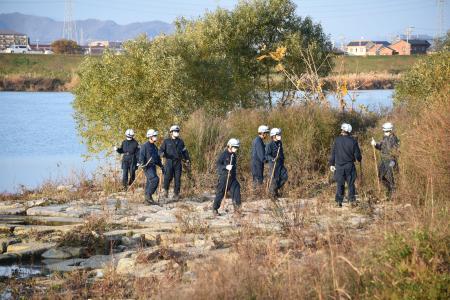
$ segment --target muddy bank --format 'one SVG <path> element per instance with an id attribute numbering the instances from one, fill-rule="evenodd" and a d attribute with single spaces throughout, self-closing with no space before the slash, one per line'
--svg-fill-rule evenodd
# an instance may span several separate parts
<path id="1" fill-rule="evenodd" d="M 77 78 L 72 78 L 69 80 L 58 78 L 36 77 L 24 75 L 18 75 L 16 76 L 6 76 L 0 77 L 0 91 L 13 91 L 46 92 L 53 91 L 57 92 L 70 91 L 76 86 Z"/>
<path id="2" fill-rule="evenodd" d="M 395 74 L 375 73 L 371 73 L 367 74 L 363 73 L 361 74 L 331 75 L 322 79 L 324 89 L 329 90 L 335 90 L 345 82 L 349 90 L 366 90 L 389 89 L 394 89 L 400 79 L 400 75 Z M 12 76 L 6 76 L 0 77 L 0 91 L 24 91 L 37 92 L 41 91 L 45 92 L 56 91 L 54 92 L 71 91 L 78 85 L 78 78 L 73 77 L 69 80 L 59 78 L 37 77 L 22 75 L 16 75 Z"/>

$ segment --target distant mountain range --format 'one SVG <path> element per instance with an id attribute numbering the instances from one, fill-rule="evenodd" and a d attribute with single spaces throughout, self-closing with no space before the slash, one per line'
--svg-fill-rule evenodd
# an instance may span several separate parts
<path id="1" fill-rule="evenodd" d="M 84 44 L 90 41 L 97 40 L 122 41 L 134 38 L 140 34 L 145 33 L 150 37 L 156 36 L 162 33 L 171 33 L 174 29 L 174 25 L 160 21 L 138 22 L 125 25 L 121 25 L 109 20 L 105 21 L 94 19 L 89 19 L 76 21 L 77 35 L 78 41 Z M 63 26 L 63 22 L 54 20 L 50 18 L 31 15 L 27 15 L 19 13 L 2 13 L 0 16 L 0 29 L 7 29 L 26 34 L 30 37 L 30 42 L 34 44 L 37 39 L 41 43 L 49 43 L 55 40 L 62 38 Z"/>

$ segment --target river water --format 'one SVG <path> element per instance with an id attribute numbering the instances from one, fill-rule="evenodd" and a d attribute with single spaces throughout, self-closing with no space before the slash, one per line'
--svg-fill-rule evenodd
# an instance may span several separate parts
<path id="1" fill-rule="evenodd" d="M 101 161 L 95 159 L 86 161 L 82 158 L 87 151 L 77 134 L 73 117 L 73 110 L 71 104 L 73 97 L 72 93 L 56 92 L 0 92 L 0 192 L 17 192 L 22 184 L 29 189 L 35 187 L 47 180 L 58 181 L 75 174 L 85 173 L 89 175 L 93 172 Z M 392 90 L 367 90 L 359 91 L 354 95 L 356 98 L 355 107 L 362 104 L 374 110 L 392 105 Z M 330 97 L 331 104 L 336 105 L 338 104 Z"/>

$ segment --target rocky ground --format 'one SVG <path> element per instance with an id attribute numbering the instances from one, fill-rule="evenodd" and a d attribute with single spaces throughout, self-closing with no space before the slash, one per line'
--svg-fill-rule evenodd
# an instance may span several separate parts
<path id="1" fill-rule="evenodd" d="M 168 270 L 179 270 L 185 280 L 195 280 L 195 267 L 214 257 L 230 255 L 235 241 L 245 230 L 258 230 L 258 237 L 277 236 L 276 243 L 280 249 L 295 249 L 300 242 L 303 249 L 312 248 L 326 238 L 327 230 L 337 227 L 352 231 L 363 238 L 373 223 L 380 219 L 383 214 L 383 207 L 363 205 L 357 208 L 352 208 L 345 204 L 343 208 L 335 208 L 333 200 L 320 198 L 302 199 L 282 199 L 275 205 L 267 199 L 254 200 L 245 202 L 240 215 L 234 213 L 229 199 L 223 208 L 221 216 L 213 217 L 211 211 L 213 195 L 206 193 L 201 196 L 176 202 L 161 201 L 160 205 L 144 205 L 140 194 L 139 190 L 135 194 L 117 193 L 106 196 L 99 195 L 97 200 L 78 200 L 65 203 L 53 203 L 51 199 L 44 199 L 25 201 L 3 201 L 0 205 L 0 231 L 1 243 L 0 266 L 9 266 L 25 264 L 38 264 L 44 272 L 40 276 L 50 272 L 67 272 L 75 270 L 90 270 L 100 279 L 106 270 L 113 268 L 117 274 L 136 277 L 165 276 Z M 300 240 L 296 240 L 295 235 L 288 234 L 297 230 L 302 232 Z M 21 278 L 20 268 L 12 276 Z"/>

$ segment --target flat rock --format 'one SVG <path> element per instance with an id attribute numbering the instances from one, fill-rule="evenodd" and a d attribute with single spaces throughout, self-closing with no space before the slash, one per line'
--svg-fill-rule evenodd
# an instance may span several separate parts
<path id="1" fill-rule="evenodd" d="M 32 216 L 48 216 L 59 217 L 63 216 L 64 217 L 68 215 L 64 211 L 69 207 L 66 205 L 52 205 L 54 206 L 36 207 L 32 207 L 26 210 L 27 215 Z M 80 216 L 75 216 L 78 217 Z"/>
<path id="2" fill-rule="evenodd" d="M 61 225 L 76 224 L 80 224 L 84 222 L 84 218 L 70 217 L 59 217 L 39 216 L 30 216 L 28 220 L 33 221 L 39 224 L 44 225 L 56 226 Z"/>
<path id="3" fill-rule="evenodd" d="M 112 260 L 112 256 L 108 255 L 96 255 L 86 259 L 78 258 L 74 258 L 57 262 L 55 264 L 55 260 L 44 260 L 43 263 L 47 264 L 47 268 L 51 271 L 56 272 L 70 272 L 70 271 L 86 269 L 86 270 L 101 269 L 105 268 Z"/>
<path id="4" fill-rule="evenodd" d="M 73 258 L 75 259 L 71 259 L 58 262 L 55 263 L 54 261 L 50 260 L 44 260 L 43 263 L 47 264 L 46 268 L 51 271 L 54 272 L 69 272 L 71 271 L 85 269 L 85 267 L 81 266 L 81 263 L 85 261 L 87 259 Z"/>
<path id="5" fill-rule="evenodd" d="M 172 211 L 166 210 L 161 210 L 153 214 L 145 220 L 146 223 L 150 222 L 151 223 L 176 223 L 177 221 L 176 217 L 174 216 Z"/>
<path id="6" fill-rule="evenodd" d="M 54 243 L 46 243 L 32 242 L 30 243 L 22 243 L 12 244 L 8 245 L 6 254 L 12 254 L 17 256 L 18 258 L 23 259 L 27 259 L 33 257 L 40 257 L 42 253 L 43 253 L 49 249 L 54 247 L 57 245 Z"/>
<path id="7" fill-rule="evenodd" d="M 62 247 L 58 248 L 53 248 L 48 250 L 41 255 L 43 258 L 48 259 L 59 259 L 78 258 L 84 255 L 86 251 L 85 248 L 81 247 Z"/>
<path id="8" fill-rule="evenodd" d="M 44 207 L 38 206 L 29 208 L 26 212 L 28 216 L 39 216 L 60 217 L 65 217 L 80 218 L 92 214 L 101 213 L 101 208 L 97 206 L 83 206 L 78 204 L 73 206 L 67 205 L 62 205 L 42 206 Z"/>
<path id="9" fill-rule="evenodd" d="M 26 207 L 30 208 L 36 206 L 41 206 L 45 204 L 46 202 L 47 204 L 48 199 L 44 198 L 40 199 L 32 200 L 30 200 L 25 203 Z"/>
<path id="10" fill-rule="evenodd" d="M 25 214 L 26 211 L 26 207 L 23 205 L 19 203 L 14 203 L 16 204 L 1 204 L 0 207 L 0 215 L 20 215 Z"/>
<path id="11" fill-rule="evenodd" d="M 135 263 L 135 259 L 133 258 L 125 258 L 127 257 L 119 259 L 117 264 L 116 271 L 118 274 L 123 275 L 131 274 L 131 273 L 134 269 Z"/>

